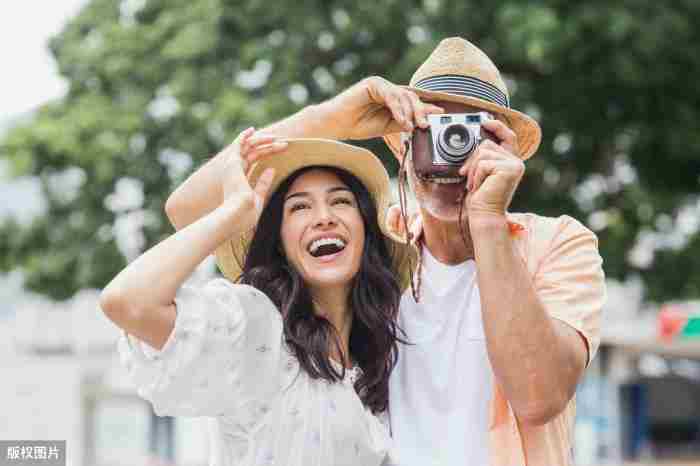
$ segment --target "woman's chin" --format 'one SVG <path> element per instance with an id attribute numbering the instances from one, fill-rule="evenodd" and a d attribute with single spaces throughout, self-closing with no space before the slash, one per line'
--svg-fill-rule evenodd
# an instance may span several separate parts
<path id="1" fill-rule="evenodd" d="M 326 270 L 322 271 L 316 270 L 306 278 L 307 283 L 313 288 L 322 289 L 326 289 L 334 287 L 341 287 L 348 286 L 352 281 L 355 275 L 346 270 Z"/>
<path id="2" fill-rule="evenodd" d="M 305 268 L 304 279 L 308 286 L 317 289 L 328 289 L 334 287 L 338 287 L 349 286 L 357 272 L 359 271 L 359 267 L 351 267 L 348 263 L 328 264 L 321 264 L 315 263 Z"/>

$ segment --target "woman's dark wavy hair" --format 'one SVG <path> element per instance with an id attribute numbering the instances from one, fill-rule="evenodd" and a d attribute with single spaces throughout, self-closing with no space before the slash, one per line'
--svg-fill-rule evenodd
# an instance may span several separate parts
<path id="1" fill-rule="evenodd" d="M 348 304 L 354 315 L 349 342 L 350 355 L 363 371 L 354 386 L 363 403 L 375 413 L 383 412 L 388 406 L 388 379 L 396 363 L 398 342 L 402 342 L 396 320 L 401 293 L 397 271 L 393 267 L 390 252 L 378 224 L 376 205 L 364 185 L 347 171 L 333 167 L 313 166 L 298 170 L 286 179 L 273 194 L 261 216 L 246 256 L 239 282 L 251 285 L 265 293 L 275 304 L 283 315 L 285 340 L 304 370 L 313 378 L 320 378 L 333 382 L 341 381 L 345 374 L 335 368 L 329 361 L 331 344 L 340 350 L 339 336 L 330 322 L 325 318 L 315 314 L 309 289 L 296 269 L 288 264 L 282 248 L 280 233 L 282 224 L 284 199 L 292 183 L 300 176 L 312 169 L 323 169 L 335 174 L 354 194 L 365 228 L 365 239 L 360 268 L 353 280 Z"/>

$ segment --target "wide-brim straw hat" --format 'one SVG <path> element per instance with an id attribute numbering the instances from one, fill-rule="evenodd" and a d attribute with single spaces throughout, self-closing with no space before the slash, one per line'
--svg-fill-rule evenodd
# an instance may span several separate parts
<path id="1" fill-rule="evenodd" d="M 358 178 L 368 191 L 375 203 L 379 227 L 386 237 L 386 243 L 393 261 L 393 265 L 399 274 L 399 281 L 403 291 L 409 280 L 410 259 L 415 259 L 415 249 L 405 244 L 405 240 L 390 229 L 385 220 L 389 207 L 393 203 L 388 173 L 380 160 L 368 150 L 340 142 L 324 139 L 298 138 L 285 140 L 288 144 L 284 151 L 261 159 L 252 166 L 248 177 L 250 184 L 254 186 L 264 171 L 269 168 L 274 168 L 274 176 L 267 196 L 266 203 L 284 180 L 299 170 L 308 167 L 335 167 L 346 171 Z M 215 253 L 218 266 L 225 277 L 234 282 L 240 277 L 250 243 L 254 233 L 254 229 L 230 239 L 217 248 Z"/>
<path id="2" fill-rule="evenodd" d="M 541 130 L 537 122 L 527 115 L 510 108 L 510 101 L 508 90 L 497 68 L 487 55 L 477 47 L 463 38 L 455 37 L 442 40 L 424 63 L 418 68 L 412 77 L 408 86 L 403 86 L 417 94 L 421 100 L 432 102 L 454 102 L 472 106 L 490 113 L 510 127 L 517 134 L 518 151 L 517 155 L 524 160 L 530 158 L 536 151 L 541 141 Z M 403 153 L 401 146 L 401 132 L 384 136 L 385 141 L 392 151 L 400 158 Z"/>

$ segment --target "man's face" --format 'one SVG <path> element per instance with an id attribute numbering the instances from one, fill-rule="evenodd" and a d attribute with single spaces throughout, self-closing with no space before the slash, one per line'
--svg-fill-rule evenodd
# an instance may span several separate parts
<path id="1" fill-rule="evenodd" d="M 413 168 L 412 160 L 409 159 L 407 166 L 409 180 L 418 204 L 423 212 L 443 222 L 451 223 L 459 221 L 460 206 L 466 194 L 466 178 L 457 183 L 444 184 L 418 178 Z M 430 142 L 428 132 L 415 132 L 412 147 L 413 158 L 418 153 L 428 155 L 431 151 Z M 462 104 L 450 102 L 435 102 L 435 104 L 443 108 L 446 113 L 474 113 L 482 110 Z M 468 157 L 464 164 L 469 164 L 472 157 Z M 463 215 L 466 219 L 466 209 Z"/>

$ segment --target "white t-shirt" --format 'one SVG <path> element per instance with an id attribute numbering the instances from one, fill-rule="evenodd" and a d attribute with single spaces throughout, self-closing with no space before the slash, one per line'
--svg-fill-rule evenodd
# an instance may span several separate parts
<path id="1" fill-rule="evenodd" d="M 312 378 L 303 370 L 285 343 L 280 312 L 267 296 L 251 286 L 235 284 L 223 279 L 215 279 L 202 288 L 182 287 L 176 297 L 177 315 L 174 329 L 160 352 L 132 337 L 124 337 L 118 342 L 122 360 L 134 379 L 140 395 L 150 401 L 158 415 L 187 416 L 211 416 L 217 421 L 218 451 L 212 452 L 212 463 L 224 466 L 282 465 L 289 466 L 380 466 L 386 461 L 391 445 L 388 429 L 380 419 L 364 407 L 353 386 L 360 369 L 347 370 L 343 382 L 334 383 Z"/>
<path id="2" fill-rule="evenodd" d="M 483 330 L 479 292 L 476 280 L 476 266 L 473 259 L 453 267 L 440 263 L 424 248 L 420 304 L 415 302 L 409 289 L 402 297 L 399 315 L 399 323 L 411 345 L 399 344 L 399 359 L 390 380 L 390 421 L 395 450 L 391 456 L 398 466 L 465 466 L 488 466 L 488 435 L 489 409 L 493 385 L 492 374 Z"/>

